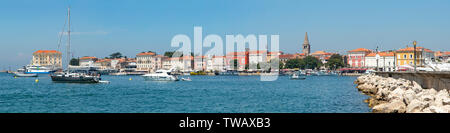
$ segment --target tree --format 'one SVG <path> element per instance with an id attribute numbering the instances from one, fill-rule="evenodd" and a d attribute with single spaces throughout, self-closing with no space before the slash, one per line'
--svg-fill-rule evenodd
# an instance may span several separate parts
<path id="1" fill-rule="evenodd" d="M 164 53 L 164 56 L 171 57 L 173 57 L 171 56 L 175 53 L 172 51 L 168 51 Z"/>
<path id="2" fill-rule="evenodd" d="M 300 64 L 301 60 L 299 59 L 289 59 L 288 62 L 287 60 L 284 66 L 284 67 L 289 69 L 300 68 Z"/>
<path id="3" fill-rule="evenodd" d="M 334 54 L 334 56 L 333 54 L 325 65 L 327 67 L 330 69 L 334 70 L 338 68 L 344 67 L 345 66 L 342 56 L 341 56 L 338 54 Z"/>
<path id="4" fill-rule="evenodd" d="M 112 54 L 111 53 L 110 58 L 113 59 L 118 58 L 122 58 L 123 57 L 121 53 L 119 52 L 117 52 Z"/>
<path id="5" fill-rule="evenodd" d="M 183 57 L 185 55 L 181 52 L 183 51 L 168 51 L 164 53 L 164 56 L 170 57 L 174 57 L 172 56 L 176 53 L 180 55 L 180 57 Z M 190 56 L 194 56 L 194 55 L 191 51 Z"/>
<path id="6" fill-rule="evenodd" d="M 301 60 L 300 64 L 300 68 L 305 69 L 315 69 L 321 67 L 319 66 L 323 66 L 322 65 L 321 61 L 317 58 L 312 56 L 306 56 L 305 58 Z"/>
<path id="7" fill-rule="evenodd" d="M 72 58 L 70 61 L 69 65 L 74 66 L 79 66 L 79 59 L 75 58 Z"/>

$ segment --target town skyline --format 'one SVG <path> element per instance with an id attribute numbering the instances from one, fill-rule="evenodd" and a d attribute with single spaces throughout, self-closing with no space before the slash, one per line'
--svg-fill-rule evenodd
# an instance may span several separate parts
<path id="1" fill-rule="evenodd" d="M 183 2 L 175 7 L 187 10 L 170 11 L 172 1 L 166 2 L 126 2 L 84 1 L 70 1 L 73 11 L 74 30 L 73 47 L 74 57 L 92 56 L 103 58 L 114 52 L 120 52 L 127 57 L 134 57 L 137 53 L 150 50 L 160 54 L 177 49 L 170 47 L 170 39 L 177 34 L 186 34 L 192 37 L 192 27 L 197 26 L 204 26 L 204 34 L 217 34 L 222 37 L 228 34 L 279 34 L 280 38 L 280 50 L 286 53 L 301 53 L 304 39 L 304 33 L 308 32 L 311 48 L 311 52 L 322 51 L 344 54 L 348 51 L 357 48 L 367 48 L 373 50 L 378 46 L 380 50 L 394 50 L 412 46 L 412 41 L 417 40 L 419 46 L 425 47 L 435 51 L 450 51 L 448 46 L 450 31 L 449 26 L 450 18 L 446 13 L 450 8 L 446 1 L 431 1 L 421 2 L 399 1 L 391 2 L 363 3 L 356 1 L 335 2 L 331 1 L 327 4 L 301 1 L 280 2 L 266 1 L 259 3 L 246 1 L 238 5 L 233 5 L 234 1 L 209 2 L 205 1 Z M 0 62 L 7 62 L 1 65 L 0 69 L 14 68 L 29 64 L 34 51 L 41 50 L 57 50 L 58 33 L 62 30 L 68 2 L 51 0 L 42 2 L 28 1 L 10 1 L 0 6 L 1 23 L 0 43 L 3 47 L 1 51 L 5 56 L 0 56 Z M 360 13 L 350 12 L 344 8 L 359 9 Z M 98 3 L 106 3 L 107 7 L 97 8 Z M 204 5 L 216 5 L 219 4 L 220 10 Z M 254 11 L 247 11 L 248 6 L 254 7 Z M 188 14 L 199 14 L 197 15 L 188 15 L 193 18 L 182 17 Z M 326 14 L 335 14 L 325 17 L 320 17 Z M 138 14 L 133 16 L 126 16 L 126 14 Z"/>

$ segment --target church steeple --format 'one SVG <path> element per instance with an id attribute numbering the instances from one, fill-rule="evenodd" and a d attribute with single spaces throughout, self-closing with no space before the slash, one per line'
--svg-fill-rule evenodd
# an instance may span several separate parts
<path id="1" fill-rule="evenodd" d="M 302 50 L 306 57 L 307 56 L 310 54 L 310 46 L 307 32 L 306 31 L 305 38 L 303 45 L 303 50 Z"/>

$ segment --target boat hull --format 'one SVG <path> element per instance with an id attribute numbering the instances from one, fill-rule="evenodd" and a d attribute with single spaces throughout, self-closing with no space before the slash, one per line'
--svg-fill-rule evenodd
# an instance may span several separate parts
<path id="1" fill-rule="evenodd" d="M 38 75 L 36 74 L 28 74 L 24 73 L 26 74 L 20 73 L 15 73 L 14 76 L 17 77 L 38 77 Z"/>
<path id="2" fill-rule="evenodd" d="M 166 77 L 151 76 L 143 76 L 143 78 L 147 81 L 178 81 L 180 80 L 175 77 L 170 76 Z"/>
<path id="3" fill-rule="evenodd" d="M 71 77 L 55 76 L 51 76 L 53 82 L 60 83 L 99 83 L 100 79 L 96 77 Z"/>

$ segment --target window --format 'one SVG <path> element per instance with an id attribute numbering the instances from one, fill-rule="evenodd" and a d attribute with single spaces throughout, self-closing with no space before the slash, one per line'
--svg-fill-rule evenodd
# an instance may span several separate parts
<path id="1" fill-rule="evenodd" d="M 413 55 L 411 54 L 410 53 L 410 58 L 413 59 Z"/>
<path id="2" fill-rule="evenodd" d="M 404 55 L 404 59 L 408 58 L 406 57 L 408 56 Z"/>

